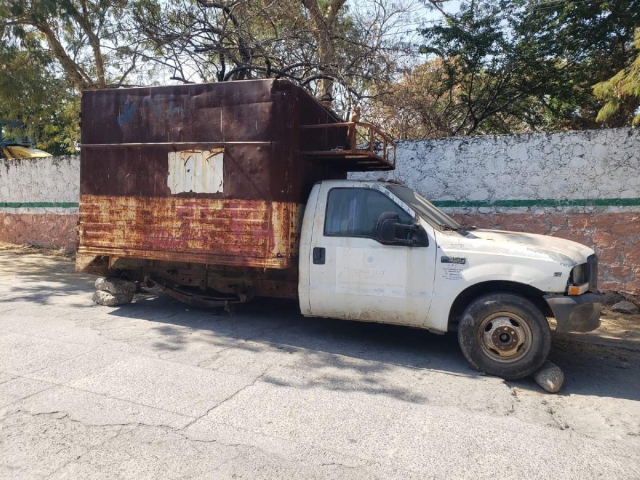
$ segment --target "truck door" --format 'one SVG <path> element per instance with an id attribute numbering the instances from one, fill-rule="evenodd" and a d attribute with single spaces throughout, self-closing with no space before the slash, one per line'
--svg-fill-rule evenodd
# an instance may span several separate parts
<path id="1" fill-rule="evenodd" d="M 319 193 L 309 253 L 309 307 L 312 316 L 413 325 L 421 325 L 425 323 L 431 302 L 434 278 L 435 244 L 431 231 L 428 246 L 386 245 L 376 240 L 375 227 L 381 214 L 391 212 L 398 215 L 400 223 L 413 225 L 417 222 L 407 211 L 384 193 L 372 188 L 346 188 L 323 184 Z"/>

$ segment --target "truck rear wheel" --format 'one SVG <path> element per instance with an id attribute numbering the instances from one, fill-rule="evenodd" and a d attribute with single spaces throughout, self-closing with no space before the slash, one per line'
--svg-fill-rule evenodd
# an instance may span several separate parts
<path id="1" fill-rule="evenodd" d="M 509 293 L 494 293 L 477 298 L 465 310 L 458 326 L 458 340 L 463 353 L 472 366 L 478 370 L 510 380 L 526 377 L 536 371 L 544 362 L 549 352 L 551 343 L 551 334 L 547 319 L 533 303 L 521 296 Z"/>

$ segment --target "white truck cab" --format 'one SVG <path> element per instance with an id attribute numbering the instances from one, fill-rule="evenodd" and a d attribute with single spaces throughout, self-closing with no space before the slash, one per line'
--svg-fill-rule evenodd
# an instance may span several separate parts
<path id="1" fill-rule="evenodd" d="M 589 331 L 599 327 L 602 301 L 597 289 L 597 260 L 593 250 L 578 243 L 548 236 L 464 227 L 407 187 L 390 183 L 343 180 L 322 181 L 313 187 L 304 214 L 300 243 L 298 295 L 302 314 L 309 316 L 398 324 L 427 329 L 438 334 L 457 330 L 462 351 L 473 367 L 511 380 L 532 374 L 546 359 L 551 341 L 548 317 L 555 317 L 558 332 Z"/>

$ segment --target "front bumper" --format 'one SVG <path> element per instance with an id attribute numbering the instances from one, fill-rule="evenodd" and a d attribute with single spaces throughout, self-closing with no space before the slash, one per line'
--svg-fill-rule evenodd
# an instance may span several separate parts
<path id="1" fill-rule="evenodd" d="M 547 295 L 544 297 L 556 318 L 557 324 L 556 332 L 588 332 L 600 327 L 600 317 L 603 301 L 603 295 L 595 293 L 584 293 L 586 294 L 576 296 L 556 295 Z"/>

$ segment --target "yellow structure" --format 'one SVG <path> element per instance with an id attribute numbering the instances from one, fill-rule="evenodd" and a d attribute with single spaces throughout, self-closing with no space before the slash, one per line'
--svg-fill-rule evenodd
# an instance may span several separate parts
<path id="1" fill-rule="evenodd" d="M 51 157 L 51 154 L 42 150 L 31 148 L 21 145 L 5 145 L 2 147 L 2 151 L 4 158 L 12 159 L 25 158 L 38 158 Z"/>

